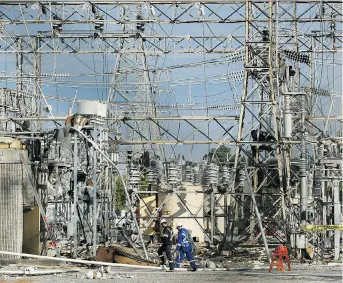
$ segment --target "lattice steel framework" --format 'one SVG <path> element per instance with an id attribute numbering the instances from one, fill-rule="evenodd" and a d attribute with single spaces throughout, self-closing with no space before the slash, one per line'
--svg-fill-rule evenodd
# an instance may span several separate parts
<path id="1" fill-rule="evenodd" d="M 196 146 L 206 153 L 208 145 L 227 145 L 233 154 L 228 159 L 232 179 L 230 183 L 214 181 L 200 181 L 206 200 L 210 199 L 206 212 L 210 215 L 208 240 L 213 244 L 216 234 L 227 249 L 231 244 L 244 240 L 257 241 L 264 232 L 258 226 L 246 180 L 251 179 L 264 226 L 278 242 L 290 242 L 299 231 L 300 224 L 313 223 L 338 223 L 342 200 L 338 197 L 342 184 L 334 179 L 341 165 L 337 161 L 341 148 L 342 101 L 341 70 L 337 69 L 342 59 L 342 7 L 340 1 L 223 1 L 219 0 L 195 1 L 66 1 L 22 1 L 0 1 L 1 33 L 0 57 L 15 56 L 15 68 L 2 70 L 2 79 L 7 88 L 2 91 L 1 117 L 3 134 L 26 139 L 34 133 L 37 140 L 42 132 L 49 136 L 48 126 L 53 130 L 64 117 L 70 104 L 87 99 L 101 100 L 107 103 L 108 115 L 100 120 L 88 117 L 90 130 L 83 124 L 72 124 L 84 127 L 83 132 L 98 144 L 100 151 L 106 153 L 115 164 L 126 163 L 124 150 L 130 149 L 141 154 L 147 151 L 159 156 L 162 166 L 158 168 L 162 185 L 156 183 L 164 193 L 177 194 L 181 183 L 174 183 L 170 177 L 169 154 L 175 164 L 177 145 Z M 99 185 L 100 198 L 95 200 L 100 210 L 87 220 L 92 222 L 95 214 L 103 213 L 104 217 L 98 224 L 102 227 L 103 238 L 92 235 L 95 242 L 107 243 L 112 240 L 110 231 L 114 224 L 115 182 L 112 173 L 115 166 L 95 152 L 91 157 L 92 167 L 81 158 L 78 170 Z M 147 167 L 136 176 L 139 180 L 127 185 L 131 195 L 136 195 L 136 199 L 148 192 L 141 192 L 140 181 L 147 178 Z M 329 149 L 326 166 L 318 159 L 320 144 L 327 144 L 328 139 L 338 147 L 334 155 Z M 71 172 L 72 158 L 63 152 L 53 158 L 65 162 L 62 171 L 55 166 L 56 176 L 61 176 L 61 172 Z M 26 121 L 36 121 L 33 128 L 20 125 L 20 132 L 7 124 L 13 121 L 17 124 Z M 327 216 L 332 207 L 318 205 L 318 198 L 334 203 L 334 217 Z M 224 218 L 225 225 L 222 231 L 215 227 L 215 218 Z M 89 146 L 81 140 L 77 155 L 82 156 Z M 322 178 L 311 178 L 319 170 L 330 179 L 329 183 Z M 322 239 L 312 234 L 310 244 L 317 246 Z M 190 217 L 196 220 L 198 211 L 207 206 L 204 201 Z M 322 192 L 314 193 L 312 187 L 316 183 L 321 183 Z M 160 216 L 157 212 L 150 215 L 149 225 Z M 340 234 L 335 230 L 336 258 Z M 203 172 L 216 166 L 209 159 Z M 127 174 L 129 178 L 136 167 L 129 165 Z M 97 59 L 102 62 L 103 70 L 96 69 Z M 55 121 L 54 125 L 38 126 L 47 121 Z M 84 67 L 74 66 L 69 62 L 80 62 Z M 249 176 L 245 176 L 244 166 L 247 165 Z M 329 196 L 324 195 L 326 186 L 330 191 Z M 43 116 L 43 108 L 51 117 Z M 62 181 L 57 180 L 56 189 Z M 182 73 L 181 69 L 191 70 Z"/>

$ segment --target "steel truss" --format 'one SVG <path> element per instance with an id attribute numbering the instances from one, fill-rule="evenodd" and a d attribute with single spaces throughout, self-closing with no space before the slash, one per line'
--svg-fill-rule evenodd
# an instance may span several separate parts
<path id="1" fill-rule="evenodd" d="M 23 1 L 0 1 L 1 33 L 0 56 L 16 56 L 15 72 L 7 72 L 0 78 L 9 83 L 15 83 L 15 89 L 1 89 L 1 135 L 39 142 L 48 151 L 41 160 L 38 174 L 53 190 L 40 190 L 46 207 L 57 214 L 54 227 L 55 238 L 67 241 L 73 256 L 95 254 L 96 245 L 108 245 L 117 240 L 120 232 L 134 247 L 143 246 L 142 233 L 161 217 L 161 212 L 170 197 L 148 213 L 147 228 L 137 229 L 139 217 L 134 212 L 138 201 L 143 203 L 145 195 L 166 193 L 179 199 L 182 206 L 204 233 L 211 244 L 222 241 L 224 250 L 242 241 L 259 242 L 266 230 L 271 236 L 267 241 L 292 243 L 298 251 L 308 247 L 301 244 L 305 236 L 318 255 L 324 256 L 323 243 L 333 248 L 335 259 L 339 257 L 341 235 L 339 231 L 318 235 L 300 234 L 300 226 L 307 223 L 338 224 L 342 206 L 339 194 L 342 187 L 339 158 L 342 150 L 341 113 L 335 107 L 335 99 L 341 100 L 341 88 L 329 80 L 326 85 L 318 83 L 322 78 L 322 66 L 342 59 L 342 12 L 341 1 L 223 1 L 219 0 L 195 1 L 97 1 Z M 89 115 L 54 117 L 49 104 L 57 102 L 69 103 L 82 102 L 82 98 L 57 96 L 44 89 L 51 87 L 76 88 L 83 85 L 100 87 L 98 82 L 82 82 L 72 69 L 71 74 L 59 75 L 54 71 L 45 72 L 44 61 L 52 56 L 74 56 L 79 59 L 104 54 L 117 56 L 112 70 L 100 75 L 109 78 L 103 85 L 109 93 L 102 100 L 107 106 L 107 117 Z M 173 145 L 205 145 L 230 145 L 236 150 L 226 166 L 219 166 L 210 160 L 189 165 L 198 168 L 204 180 L 197 179 L 177 160 L 166 157 L 166 147 Z M 230 84 L 230 95 L 239 97 L 235 101 L 215 102 L 204 106 L 160 100 L 160 93 L 176 94 L 172 87 L 197 85 L 209 81 Z M 234 66 L 233 70 L 219 77 L 206 75 L 202 78 L 178 80 L 166 87 L 171 80 L 171 71 L 178 68 L 212 66 L 223 62 Z M 117 193 L 118 164 L 126 165 L 125 202 L 127 213 L 119 222 L 115 213 Z M 201 187 L 199 194 L 204 194 L 203 201 L 193 212 L 180 197 L 182 185 L 190 181 Z M 166 66 L 156 64 L 160 59 L 183 54 L 194 57 L 203 54 L 217 56 L 213 60 Z M 140 170 L 138 159 L 148 151 L 157 158 Z M 204 26 L 209 29 L 201 35 L 194 29 L 182 29 L 194 25 Z M 86 201 L 80 199 L 84 190 L 93 191 L 92 197 Z M 142 180 L 149 183 L 156 190 L 143 191 Z M 215 34 L 212 30 L 217 24 L 224 27 L 220 34 Z M 224 226 L 218 229 L 216 221 L 223 218 Z M 178 126 L 187 129 L 186 133 L 177 133 Z M 207 228 L 198 222 L 198 217 L 206 221 Z M 307 183 L 312 185 L 314 189 L 304 189 Z M 177 174 L 186 175 L 176 182 Z M 207 216 L 197 216 L 202 209 Z M 59 122 L 68 120 L 62 129 Z M 50 117 L 42 115 L 43 107 Z M 184 116 L 177 111 L 189 111 Z M 193 111 L 203 111 L 195 116 Z M 247 190 L 252 183 L 252 192 Z"/>

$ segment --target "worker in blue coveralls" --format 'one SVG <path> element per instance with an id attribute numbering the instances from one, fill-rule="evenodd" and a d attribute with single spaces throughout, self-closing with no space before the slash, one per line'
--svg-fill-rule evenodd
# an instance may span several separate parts
<path id="1" fill-rule="evenodd" d="M 176 262 L 175 267 L 180 267 L 180 265 L 183 260 L 185 255 L 186 255 L 187 259 L 190 263 L 193 272 L 197 270 L 197 266 L 195 263 L 194 256 L 192 253 L 192 246 L 190 242 L 190 237 L 189 232 L 187 229 L 183 228 L 181 223 L 178 223 L 176 227 L 177 227 L 178 233 L 178 239 L 177 243 L 176 252 L 178 252 L 178 254 L 175 261 Z"/>

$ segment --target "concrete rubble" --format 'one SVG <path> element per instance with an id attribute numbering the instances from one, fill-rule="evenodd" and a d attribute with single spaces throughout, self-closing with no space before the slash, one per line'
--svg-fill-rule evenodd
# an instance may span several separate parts
<path id="1" fill-rule="evenodd" d="M 137 265 L 123 264 L 123 267 L 114 267 L 102 265 L 102 262 L 89 264 L 84 263 L 80 264 L 62 262 L 58 264 L 48 261 L 22 259 L 20 264 L 11 264 L 0 269 L 0 279 L 13 279 L 17 280 L 21 279 L 25 280 L 33 276 L 41 278 L 48 278 L 52 277 L 54 281 L 67 282 L 61 278 L 67 278 L 68 282 L 79 282 L 99 280 L 103 282 L 114 280 L 119 280 L 123 282 L 140 282 L 141 278 L 155 274 L 160 274 L 165 271 L 153 266 L 159 266 L 157 251 L 158 245 L 152 245 L 147 248 L 149 258 L 148 269 L 139 269 L 135 258 L 128 261 Z M 237 247 L 229 253 L 223 253 L 212 247 L 200 247 L 195 257 L 199 269 L 199 273 L 206 274 L 213 274 L 232 274 L 246 278 L 250 274 L 254 274 L 261 277 L 268 274 L 269 264 L 268 260 L 262 247 L 246 247 Z M 337 278 L 337 271 L 342 270 L 342 263 L 336 262 L 325 263 L 318 261 L 310 261 L 305 263 L 293 258 L 292 263 L 292 273 L 287 272 L 281 276 L 291 275 L 295 278 L 305 276 L 303 272 L 310 271 L 317 272 L 316 278 L 322 278 L 327 271 L 328 276 Z M 126 257 L 119 253 L 119 258 L 114 255 L 115 249 L 104 248 L 105 250 L 98 249 L 103 253 L 100 256 L 103 261 L 111 263 L 119 259 L 121 260 Z M 189 266 L 187 260 L 179 270 L 175 274 L 184 274 Z M 136 256 L 135 252 L 131 248 L 121 248 L 130 256 Z M 282 274 L 275 271 L 274 273 L 267 276 L 279 276 Z M 308 272 L 306 276 L 310 276 L 312 272 Z M 143 267 L 148 263 L 142 262 Z M 325 272 L 318 272 L 324 269 Z M 175 275 L 177 278 L 182 275 Z"/>

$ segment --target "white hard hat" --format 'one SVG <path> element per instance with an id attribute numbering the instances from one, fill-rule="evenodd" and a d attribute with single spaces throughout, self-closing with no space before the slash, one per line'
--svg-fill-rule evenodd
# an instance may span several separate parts
<path id="1" fill-rule="evenodd" d="M 179 228 L 177 227 L 182 227 L 183 225 L 181 223 L 177 223 L 176 227 Z"/>
<path id="2" fill-rule="evenodd" d="M 163 218 L 160 222 L 161 224 L 166 223 L 168 222 L 164 219 Z"/>

